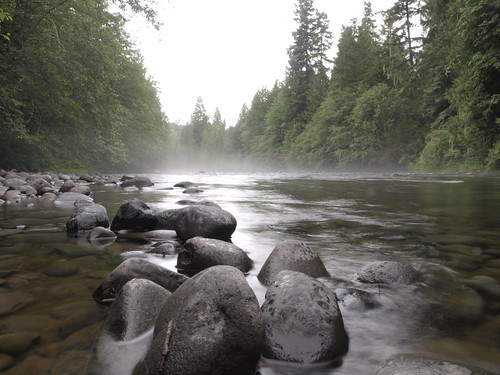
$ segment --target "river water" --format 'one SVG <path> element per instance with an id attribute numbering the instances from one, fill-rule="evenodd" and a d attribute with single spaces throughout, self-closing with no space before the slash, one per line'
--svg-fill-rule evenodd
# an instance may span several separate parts
<path id="1" fill-rule="evenodd" d="M 356 288 L 371 293 L 377 303 L 374 308 L 365 310 L 340 304 L 350 342 L 349 351 L 340 367 L 333 369 L 301 370 L 297 373 L 349 375 L 374 374 L 387 356 L 397 353 L 412 353 L 465 362 L 498 372 L 500 366 L 500 178 L 468 176 L 294 173 L 254 174 L 158 174 L 149 176 L 156 185 L 142 190 L 100 185 L 91 187 L 94 201 L 106 207 L 111 220 L 123 201 L 135 198 L 143 200 L 155 211 L 181 207 L 177 202 L 182 199 L 210 199 L 237 218 L 238 224 L 232 239 L 235 244 L 247 252 L 256 264 L 247 277 L 260 302 L 264 301 L 265 288 L 257 280 L 256 275 L 274 247 L 283 240 L 294 239 L 306 242 L 319 254 L 332 277 L 320 280 L 332 288 Z M 8 375 L 29 373 L 35 367 L 40 374 L 84 374 L 88 372 L 106 310 L 90 300 L 91 293 L 114 267 L 129 256 L 142 256 L 171 269 L 175 269 L 175 256 L 164 257 L 144 254 L 155 242 L 121 239 L 105 247 L 94 247 L 83 238 L 73 238 L 66 235 L 65 224 L 75 207 L 27 202 L 0 206 L 0 271 L 0 291 L 0 354 L 0 371 Z M 425 276 L 421 282 L 410 286 L 371 286 L 354 281 L 355 272 L 364 265 L 381 260 L 396 260 L 410 263 Z M 205 192 L 188 197 L 172 185 L 185 180 L 197 183 Z M 102 373 L 125 375 L 130 365 L 125 358 L 118 361 L 123 365 Z M 263 368 L 262 375 L 285 373 L 272 368 Z"/>

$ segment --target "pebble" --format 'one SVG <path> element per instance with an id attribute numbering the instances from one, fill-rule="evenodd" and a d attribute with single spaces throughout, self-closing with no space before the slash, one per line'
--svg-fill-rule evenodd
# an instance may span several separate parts
<path id="1" fill-rule="evenodd" d="M 19 332 L 15 333 L 11 333 L 0 335 L 0 353 L 8 354 L 13 356 L 17 356 L 21 354 L 31 347 L 40 337 L 40 333 L 36 332 Z"/>
<path id="2" fill-rule="evenodd" d="M 35 300 L 31 294 L 22 292 L 13 292 L 11 293 L 8 292 L 0 294 L 0 316 L 11 314 L 19 311 L 31 303 Z"/>
<path id="3" fill-rule="evenodd" d="M 64 277 L 72 275 L 78 272 L 79 266 L 75 263 L 64 259 L 60 259 L 52 264 L 45 270 L 44 274 L 48 276 L 57 277 Z"/>

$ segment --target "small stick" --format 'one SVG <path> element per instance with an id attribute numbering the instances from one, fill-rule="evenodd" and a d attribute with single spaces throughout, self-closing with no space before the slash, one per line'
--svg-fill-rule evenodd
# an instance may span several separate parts
<path id="1" fill-rule="evenodd" d="M 160 375 L 164 372 L 166 364 L 166 360 L 169 352 L 169 345 L 170 337 L 172 332 L 173 320 L 170 320 L 167 325 L 166 336 L 164 345 L 164 349 L 162 353 L 162 358 L 160 366 L 159 373 Z"/>

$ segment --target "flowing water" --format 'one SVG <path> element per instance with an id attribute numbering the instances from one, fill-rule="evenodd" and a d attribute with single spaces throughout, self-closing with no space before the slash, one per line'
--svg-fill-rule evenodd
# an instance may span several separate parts
<path id="1" fill-rule="evenodd" d="M 350 340 L 349 351 L 339 368 L 281 372 L 271 367 L 262 369 L 261 374 L 304 373 L 348 375 L 374 374 L 385 358 L 394 353 L 414 353 L 465 362 L 498 372 L 500 365 L 500 178 L 465 176 L 351 174 L 219 174 L 202 173 L 186 175 L 150 175 L 156 186 L 139 190 L 122 189 L 118 186 L 91 186 L 94 201 L 106 207 L 111 220 L 123 201 L 135 198 L 143 200 L 155 211 L 181 207 L 177 202 L 183 198 L 213 200 L 236 217 L 238 225 L 232 239 L 235 244 L 247 252 L 256 264 L 246 278 L 262 304 L 266 290 L 255 277 L 275 245 L 287 238 L 305 241 L 319 254 L 331 276 L 321 280 L 331 288 L 348 287 L 367 291 L 375 298 L 377 307 L 365 310 L 340 305 Z M 84 238 L 72 238 L 66 234 L 65 223 L 74 210 L 73 206 L 58 206 L 28 202 L 0 206 L 0 300 L 0 365 L 7 375 L 32 373 L 73 374 L 87 373 L 106 311 L 90 300 L 91 293 L 114 267 L 129 256 L 143 256 L 170 269 L 175 269 L 175 256 L 164 257 L 144 254 L 155 242 L 120 239 L 107 246 L 94 247 Z M 355 272 L 364 265 L 381 260 L 396 260 L 409 263 L 425 275 L 421 282 L 410 286 L 389 286 L 367 285 L 354 281 Z M 111 375 L 128 373 L 133 355 L 129 353 L 110 361 L 115 364 L 102 373 Z M 205 192 L 188 197 L 172 185 L 187 180 L 197 183 Z"/>

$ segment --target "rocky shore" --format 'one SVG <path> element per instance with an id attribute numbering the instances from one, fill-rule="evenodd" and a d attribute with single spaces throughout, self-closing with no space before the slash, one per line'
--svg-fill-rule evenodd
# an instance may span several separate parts
<path id="1" fill-rule="evenodd" d="M 78 259 L 96 248 L 107 246 L 125 238 L 155 238 L 155 246 L 150 250 L 161 256 L 177 256 L 177 273 L 138 257 L 127 258 L 110 273 L 94 272 L 92 283 L 83 287 L 93 300 L 78 301 L 54 311 L 50 317 L 41 316 L 28 322 L 16 320 L 16 313 L 32 301 L 32 296 L 22 292 L 22 282 L 31 282 L 28 276 L 16 277 L 17 270 L 2 268 L 14 263 L 15 257 L 0 258 L 0 287 L 16 292 L 0 294 L 0 369 L 7 375 L 24 374 L 34 365 L 41 374 L 83 373 L 77 364 L 89 363 L 89 358 L 81 348 L 92 348 L 90 365 L 84 367 L 94 374 L 105 374 L 112 361 L 121 361 L 120 357 L 109 351 L 110 343 L 126 346 L 148 336 L 133 366 L 123 369 L 123 373 L 138 375 L 169 374 L 173 375 L 204 374 L 239 375 L 294 373 L 306 373 L 310 367 L 327 369 L 341 366 L 343 356 L 348 353 L 350 338 L 342 316 L 351 310 L 368 311 L 379 307 L 373 295 L 362 290 L 335 287 L 334 280 L 313 248 L 304 242 L 289 240 L 278 243 L 258 273 L 258 279 L 268 290 L 261 306 L 245 277 L 255 264 L 247 252 L 230 241 L 237 227 L 237 218 L 214 202 L 203 200 L 186 200 L 183 207 L 155 212 L 144 201 L 137 199 L 124 202 L 110 221 L 106 208 L 92 198 L 90 185 L 109 185 L 141 189 L 155 185 L 145 176 L 100 176 L 0 171 L 0 205 L 63 205 L 72 209 L 65 226 L 66 234 L 91 245 L 87 249 L 66 247 L 62 249 Z M 372 373 L 379 375 L 400 375 L 412 373 L 439 374 L 446 372 L 477 374 L 493 374 L 483 369 L 445 359 L 421 357 L 402 352 L 388 358 Z M 360 269 L 354 277 L 358 282 L 392 288 L 428 288 L 429 278 L 409 264 L 396 261 L 372 262 Z M 16 365 L 13 360 L 36 342 L 50 341 L 53 335 L 64 337 L 65 357 L 56 363 L 46 360 L 52 347 Z M 70 260 L 45 265 L 44 274 L 50 277 L 65 277 L 74 273 L 79 266 Z M 494 296 L 500 295 L 496 285 L 478 281 L 477 285 L 463 291 L 474 295 L 479 287 Z M 172 187 L 196 195 L 202 190 L 190 181 L 182 181 Z M 450 300 L 450 319 L 461 319 L 471 311 L 454 311 Z M 72 293 L 73 285 L 59 284 L 59 294 Z M 13 225 L 2 229 L 5 236 L 23 228 Z M 98 342 L 87 343 L 83 340 L 92 329 Z M 57 318 L 63 318 L 63 325 L 56 323 Z"/>

